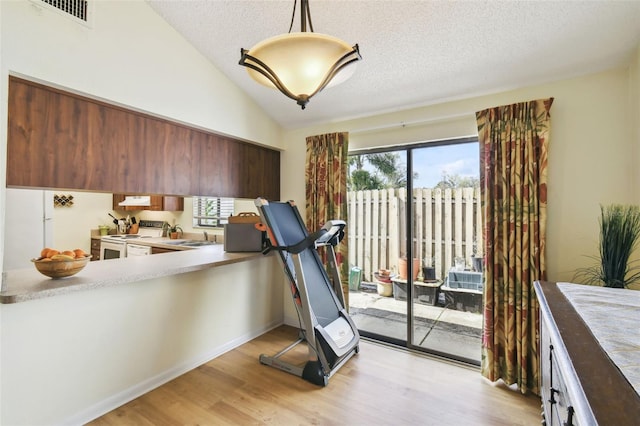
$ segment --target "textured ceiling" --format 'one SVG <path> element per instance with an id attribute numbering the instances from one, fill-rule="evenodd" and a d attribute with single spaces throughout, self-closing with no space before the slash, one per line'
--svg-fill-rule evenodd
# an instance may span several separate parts
<path id="1" fill-rule="evenodd" d="M 250 48 L 262 39 L 288 32 L 294 1 L 265 0 L 259 1 L 147 0 L 153 9 L 285 128 L 297 128 L 319 123 L 337 121 L 496 92 L 597 72 L 627 63 L 640 42 L 640 1 L 380 1 L 310 0 L 310 9 L 315 32 L 336 36 L 351 44 L 359 43 L 362 58 L 353 77 L 341 85 L 326 89 L 311 100 L 304 111 L 293 101 L 278 92 L 257 84 L 248 75 L 245 68 L 238 65 L 241 48 Z M 295 16 L 294 31 L 300 31 L 299 16 Z"/>

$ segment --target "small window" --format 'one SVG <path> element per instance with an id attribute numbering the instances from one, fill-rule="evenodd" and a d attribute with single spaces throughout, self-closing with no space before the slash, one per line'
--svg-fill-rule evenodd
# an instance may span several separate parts
<path id="1" fill-rule="evenodd" d="M 193 197 L 193 227 L 223 227 L 224 224 L 228 223 L 228 217 L 233 214 L 234 206 L 234 198 L 204 197 Z"/>

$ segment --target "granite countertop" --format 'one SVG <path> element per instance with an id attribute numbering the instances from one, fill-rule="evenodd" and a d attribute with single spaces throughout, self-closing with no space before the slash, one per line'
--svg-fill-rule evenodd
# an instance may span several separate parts
<path id="1" fill-rule="evenodd" d="M 597 287 L 568 283 L 557 283 L 558 287 L 578 313 L 600 345 L 636 391 L 640 395 L 640 291 L 634 290 Z"/>
<path id="2" fill-rule="evenodd" d="M 137 256 L 119 259 L 89 262 L 84 269 L 74 276 L 54 280 L 39 273 L 34 267 L 3 272 L 0 296 L 0 303 L 5 304 L 15 303 L 76 292 L 156 278 L 190 272 L 263 257 L 262 253 L 258 252 L 240 253 L 231 253 L 225 252 L 222 243 L 195 249 L 187 248 L 176 252 L 143 256 Z M 168 248 L 176 248 L 168 244 Z"/>

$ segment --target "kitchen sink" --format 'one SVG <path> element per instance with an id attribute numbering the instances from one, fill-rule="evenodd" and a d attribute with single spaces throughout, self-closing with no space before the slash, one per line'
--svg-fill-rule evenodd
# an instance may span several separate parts
<path id="1" fill-rule="evenodd" d="M 178 245 L 184 246 L 195 247 L 213 245 L 217 243 L 210 241 L 187 241 L 180 244 Z"/>
<path id="2" fill-rule="evenodd" d="M 190 247 L 196 247 L 207 246 L 216 244 L 216 243 L 212 241 L 196 240 L 175 240 L 171 241 L 168 241 L 163 244 Z"/>
<path id="3" fill-rule="evenodd" d="M 163 244 L 170 245 L 182 245 L 186 242 L 188 241 L 184 240 L 171 240 L 173 241 L 169 241 L 163 242 Z"/>

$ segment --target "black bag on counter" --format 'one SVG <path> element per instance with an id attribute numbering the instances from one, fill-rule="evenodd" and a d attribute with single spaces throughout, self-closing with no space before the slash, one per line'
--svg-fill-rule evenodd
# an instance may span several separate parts
<path id="1" fill-rule="evenodd" d="M 224 250 L 227 252 L 261 252 L 264 247 L 266 237 L 265 232 L 256 229 L 255 223 L 230 223 L 225 225 L 224 236 Z"/>

